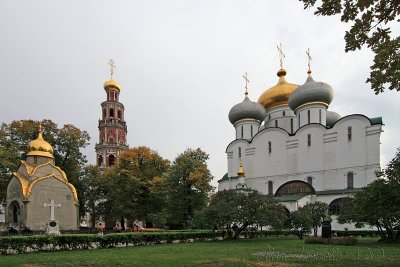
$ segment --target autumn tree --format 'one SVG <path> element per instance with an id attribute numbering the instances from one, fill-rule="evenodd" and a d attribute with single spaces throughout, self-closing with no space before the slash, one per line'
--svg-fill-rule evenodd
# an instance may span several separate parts
<path id="1" fill-rule="evenodd" d="M 69 180 L 77 189 L 79 199 L 83 198 L 82 194 L 84 186 L 79 180 L 79 176 L 83 168 L 87 161 L 86 156 L 82 154 L 81 149 L 86 147 L 89 143 L 90 138 L 88 133 L 72 125 L 67 124 L 60 128 L 55 123 L 50 120 L 42 120 L 43 135 L 46 141 L 50 143 L 53 147 L 54 152 L 55 164 L 64 170 Z M 18 167 L 20 159 L 24 159 L 27 151 L 27 147 L 30 141 L 36 138 L 38 133 L 39 121 L 27 120 L 20 120 L 18 121 L 13 121 L 9 124 L 3 123 L 0 129 L 0 199 L 4 200 L 7 185 L 11 174 Z M 81 206 L 81 213 L 83 211 Z"/>
<path id="2" fill-rule="evenodd" d="M 208 154 L 207 154 L 199 148 L 195 149 L 186 149 L 183 153 L 179 154 L 172 164 L 167 176 L 168 199 L 169 217 L 169 224 L 179 227 L 183 226 L 192 218 L 195 211 L 200 210 L 204 207 L 208 198 L 208 195 L 213 189 L 210 183 L 213 178 L 207 166 Z"/>
<path id="3" fill-rule="evenodd" d="M 360 49 L 365 46 L 373 51 L 374 55 L 374 63 L 371 68 L 370 77 L 365 81 L 371 83 L 371 87 L 376 94 L 383 92 L 385 88 L 400 91 L 400 37 L 395 35 L 390 28 L 391 24 L 394 25 L 400 21 L 399 17 L 400 11 L 398 0 L 389 1 L 385 0 L 370 1 L 360 0 L 353 1 L 347 0 L 321 0 L 314 14 L 317 15 L 329 16 L 338 14 L 341 15 L 341 21 L 347 23 L 352 23 L 350 30 L 345 32 L 344 38 L 346 43 L 345 50 L 346 52 Z M 304 5 L 305 9 L 315 6 L 318 0 L 300 0 Z"/>
<path id="4" fill-rule="evenodd" d="M 400 152 L 400 148 L 398 148 L 395 156 L 389 163 L 385 169 L 376 173 L 379 178 L 366 186 L 363 190 L 354 194 L 354 196 L 347 201 L 338 218 L 339 222 L 344 223 L 354 223 L 358 226 L 369 225 L 377 228 L 382 239 L 385 240 L 400 240 Z"/>
<path id="5" fill-rule="evenodd" d="M 267 226 L 271 226 L 278 229 L 282 227 L 286 216 L 285 211 L 283 206 L 274 200 L 256 191 L 250 190 L 226 190 L 218 192 L 212 196 L 209 206 L 206 208 L 205 215 L 210 224 L 214 224 L 223 230 L 223 234 L 225 234 L 230 238 L 237 239 L 242 232 L 248 228 L 246 227 L 260 225 Z"/>
<path id="6" fill-rule="evenodd" d="M 122 217 L 132 220 L 141 220 L 150 223 L 162 222 L 164 220 L 160 216 L 166 217 L 165 206 L 166 208 L 166 191 L 164 174 L 166 173 L 169 167 L 169 161 L 164 159 L 156 152 L 147 147 L 142 146 L 127 150 L 120 156 L 119 161 L 104 173 L 101 177 L 101 194 L 104 200 L 99 204 L 105 212 L 105 216 L 108 222 L 119 219 Z"/>
<path id="7" fill-rule="evenodd" d="M 321 227 L 323 222 L 326 218 L 328 214 L 329 206 L 325 203 L 317 201 L 313 203 L 308 203 L 302 207 L 298 208 L 298 210 L 291 213 L 291 221 L 293 229 L 297 231 L 297 234 L 301 240 L 303 235 L 307 233 L 312 229 L 315 237 L 317 234 L 318 227 Z"/>

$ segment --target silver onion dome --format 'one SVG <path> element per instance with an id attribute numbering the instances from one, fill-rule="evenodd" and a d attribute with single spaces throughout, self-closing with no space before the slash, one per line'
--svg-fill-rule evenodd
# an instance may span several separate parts
<path id="1" fill-rule="evenodd" d="M 330 127 L 334 125 L 333 124 L 341 118 L 341 115 L 335 112 L 331 111 L 327 111 L 326 114 L 326 126 Z"/>
<path id="2" fill-rule="evenodd" d="M 263 121 L 266 115 L 266 112 L 263 106 L 260 104 L 252 101 L 246 96 L 242 102 L 237 104 L 231 108 L 230 112 L 229 113 L 229 119 L 232 124 L 234 124 L 238 121 L 242 119 L 255 119 L 259 121 Z"/>

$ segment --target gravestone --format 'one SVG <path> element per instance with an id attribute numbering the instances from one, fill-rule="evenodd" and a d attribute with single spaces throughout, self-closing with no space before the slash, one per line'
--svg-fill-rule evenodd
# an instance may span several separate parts
<path id="1" fill-rule="evenodd" d="M 324 220 L 322 224 L 322 235 L 320 235 L 324 238 L 331 238 L 332 233 L 331 220 Z"/>

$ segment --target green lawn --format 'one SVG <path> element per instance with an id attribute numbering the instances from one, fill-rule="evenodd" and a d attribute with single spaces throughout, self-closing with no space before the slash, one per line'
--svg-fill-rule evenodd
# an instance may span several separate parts
<path id="1" fill-rule="evenodd" d="M 0 256 L 0 266 L 22 266 L 26 267 L 55 266 L 59 267 L 66 266 L 273 266 L 277 267 L 288 266 L 349 266 L 353 267 L 360 266 L 365 267 L 374 266 L 400 266 L 400 245 L 382 245 L 377 243 L 375 239 L 361 239 L 359 244 L 355 246 L 308 245 L 297 239 L 280 237 L 278 238 L 267 238 L 233 241 L 219 241 L 200 243 L 169 244 L 135 247 L 73 251 L 29 253 L 25 254 Z M 312 254 L 319 255 L 309 261 L 308 256 Z M 383 246 L 385 257 L 382 257 L 382 251 L 378 246 Z M 372 260 L 370 255 L 369 248 L 372 254 Z M 286 257 L 278 255 L 286 255 Z"/>

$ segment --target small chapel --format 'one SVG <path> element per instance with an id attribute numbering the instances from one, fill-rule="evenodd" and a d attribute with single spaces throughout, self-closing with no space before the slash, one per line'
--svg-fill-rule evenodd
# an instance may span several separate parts
<path id="1" fill-rule="evenodd" d="M 27 150 L 26 159 L 22 160 L 16 172 L 14 172 L 7 188 L 7 191 L 5 215 L 6 225 L 19 230 L 27 228 L 33 231 L 42 231 L 58 233 L 64 230 L 78 230 L 79 209 L 79 205 L 76 188 L 69 182 L 65 173 L 62 169 L 56 166 L 52 146 L 43 139 L 41 126 L 39 126 L 38 137 L 29 143 Z"/>

